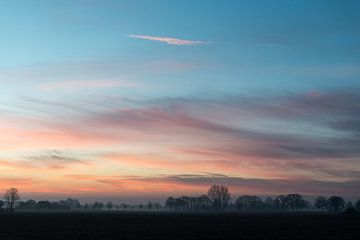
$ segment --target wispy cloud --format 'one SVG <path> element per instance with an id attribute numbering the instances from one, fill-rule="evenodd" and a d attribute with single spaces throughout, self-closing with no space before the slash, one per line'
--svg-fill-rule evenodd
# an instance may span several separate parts
<path id="1" fill-rule="evenodd" d="M 14 187 L 23 187 L 25 185 L 29 185 L 33 182 L 33 178 L 13 178 L 15 177 L 7 178 L 1 177 L 0 180 L 0 188 L 3 189 L 8 188 L 10 185 Z"/>
<path id="2" fill-rule="evenodd" d="M 120 168 L 120 175 L 131 175 L 140 173 L 146 180 L 100 177 L 93 180 L 85 179 L 79 183 L 69 182 L 67 187 L 73 186 L 87 188 L 106 186 L 105 191 L 111 192 L 115 188 L 122 187 L 129 191 L 150 191 L 145 184 L 150 173 L 170 176 L 183 173 L 194 174 L 201 172 L 213 172 L 230 176 L 221 178 L 206 175 L 199 178 L 179 176 L 158 179 L 156 188 L 166 192 L 173 188 L 188 190 L 206 189 L 208 185 L 214 182 L 237 186 L 247 185 L 246 192 L 263 192 L 266 188 L 269 192 L 278 192 L 286 179 L 293 182 L 284 189 L 308 193 L 330 193 L 341 192 L 344 187 L 348 189 L 342 193 L 351 194 L 351 188 L 358 182 L 360 149 L 359 106 L 360 95 L 354 90 L 350 90 L 271 96 L 233 96 L 201 99 L 192 97 L 151 99 L 145 101 L 123 98 L 100 98 L 89 101 L 78 101 L 67 99 L 63 102 L 27 99 L 25 105 L 27 109 L 42 115 L 35 115 L 31 118 L 16 114 L 3 113 L 1 126 L 0 147 L 2 151 L 34 149 L 34 153 L 29 154 L 25 150 L 25 161 L 17 156 L 4 157 L 0 164 L 7 170 L 22 170 L 17 177 L 33 177 L 26 169 L 49 171 L 59 175 L 72 168 L 71 174 L 83 175 L 92 174 L 95 169 L 104 169 L 104 176 L 112 176 Z M 266 183 L 252 186 L 252 181 L 242 181 L 249 178 L 266 179 Z M 313 183 L 314 188 L 311 192 L 302 187 Z M 56 148 L 60 151 L 42 152 L 47 148 Z M 239 179 L 235 179 L 239 184 L 231 183 L 234 177 Z M 33 111 L 31 106 L 41 106 Z M 51 181 L 59 181 L 61 175 Z M 88 154 L 83 155 L 83 151 L 89 150 Z"/>
<path id="3" fill-rule="evenodd" d="M 144 35 L 138 35 L 130 34 L 132 35 L 128 35 L 128 37 L 147 40 L 154 41 L 156 41 L 166 43 L 172 45 L 178 45 L 187 46 L 204 44 L 206 43 L 205 41 L 193 40 L 188 40 L 175 38 L 169 37 L 152 36 Z"/>
<path id="4" fill-rule="evenodd" d="M 62 152 L 57 150 L 51 150 L 41 155 L 31 156 L 27 156 L 25 157 L 28 163 L 34 165 L 35 167 L 39 165 L 43 165 L 51 168 L 58 169 L 63 168 L 70 164 L 75 164 L 88 165 L 89 163 L 83 160 L 70 156 L 69 156 Z"/>
<path id="5" fill-rule="evenodd" d="M 202 189 L 205 191 L 209 185 L 216 184 L 222 184 L 229 186 L 232 193 L 244 193 L 281 194 L 295 191 L 303 194 L 314 195 L 320 192 L 327 195 L 338 194 L 349 196 L 356 196 L 359 192 L 356 188 L 359 183 L 359 179 L 348 181 L 323 181 L 312 179 L 298 179 L 294 180 L 284 179 L 245 178 L 229 176 L 222 174 L 208 173 L 202 174 L 189 174 L 167 175 L 162 175 L 145 177 L 141 176 L 110 176 L 88 175 L 65 175 L 64 177 L 70 179 L 92 181 L 117 188 L 121 188 L 125 189 L 132 185 L 138 186 L 142 186 L 141 190 L 154 190 L 158 192 L 165 192 L 175 194 L 179 196 L 183 193 L 183 189 L 189 190 L 193 189 L 197 190 Z"/>
<path id="6" fill-rule="evenodd" d="M 102 88 L 123 87 L 136 87 L 140 86 L 136 84 L 128 81 L 110 80 L 71 80 L 67 81 L 62 81 L 46 83 L 40 86 L 40 90 L 46 91 L 57 90 L 59 89 L 64 90 L 74 89 L 93 88 Z"/>
<path id="7" fill-rule="evenodd" d="M 60 169 L 65 168 L 70 165 L 76 165 L 74 164 L 83 165 L 90 165 L 90 162 L 70 156 L 61 151 L 55 150 L 50 150 L 52 151 L 47 151 L 43 154 L 39 155 L 27 156 L 22 157 L 26 160 L 4 160 L 0 159 L 0 167 L 7 167 L 11 169 L 18 169 L 16 170 L 23 169 L 21 170 L 28 169 L 37 169 L 41 168 L 50 169 Z"/>

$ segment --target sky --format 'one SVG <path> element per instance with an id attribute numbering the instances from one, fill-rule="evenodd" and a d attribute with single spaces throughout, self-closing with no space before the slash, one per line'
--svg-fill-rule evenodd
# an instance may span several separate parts
<path id="1" fill-rule="evenodd" d="M 0 7 L 0 192 L 12 186 L 18 188 L 23 198 L 52 199 L 74 197 L 87 200 L 110 199 L 121 201 L 142 201 L 184 195 L 199 195 L 206 192 L 211 184 L 222 184 L 228 186 L 234 198 L 241 194 L 275 195 L 295 192 L 310 196 L 338 194 L 347 197 L 360 197 L 360 26 L 360 1 L 280 1 L 209 0 L 205 1 L 75 0 L 50 1 L 2 0 Z"/>

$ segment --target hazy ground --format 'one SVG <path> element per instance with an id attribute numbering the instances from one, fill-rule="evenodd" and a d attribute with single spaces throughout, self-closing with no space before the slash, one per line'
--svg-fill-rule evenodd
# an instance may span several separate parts
<path id="1" fill-rule="evenodd" d="M 353 216 L 318 214 L 276 214 L 272 213 L 262 214 L 246 214 L 242 213 L 234 214 L 191 214 L 115 212 L 97 212 L 21 213 L 0 214 L 0 239 L 65 239 L 69 240 L 74 239 L 360 239 L 360 215 Z"/>

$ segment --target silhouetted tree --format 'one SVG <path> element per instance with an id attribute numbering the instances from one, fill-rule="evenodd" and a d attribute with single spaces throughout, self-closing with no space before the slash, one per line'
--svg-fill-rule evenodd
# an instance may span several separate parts
<path id="1" fill-rule="evenodd" d="M 3 211 L 4 201 L 0 200 L 0 212 L 2 212 Z"/>
<path id="2" fill-rule="evenodd" d="M 302 195 L 298 194 L 290 194 L 286 195 L 278 195 L 274 201 L 273 205 L 275 209 L 289 209 L 294 211 L 295 210 L 302 209 L 307 207 L 311 207 L 311 204 L 305 200 L 303 199 Z"/>
<path id="3" fill-rule="evenodd" d="M 352 208 L 353 208 L 353 203 L 350 201 L 348 201 L 345 206 L 345 209 Z"/>
<path id="4" fill-rule="evenodd" d="M 287 203 L 288 205 L 287 199 L 285 195 L 280 195 L 278 196 L 277 196 L 274 202 L 274 207 L 278 209 L 281 208 L 279 209 L 283 209 L 287 208 Z"/>
<path id="5" fill-rule="evenodd" d="M 331 196 L 327 201 L 327 208 L 329 212 L 337 213 L 341 211 L 344 207 L 345 206 L 345 202 L 343 198 L 338 196 Z"/>
<path id="6" fill-rule="evenodd" d="M 6 191 L 4 194 L 4 198 L 6 205 L 10 211 L 13 211 L 16 203 L 20 200 L 20 196 L 17 189 L 15 188 L 11 188 L 7 190 Z"/>
<path id="7" fill-rule="evenodd" d="M 106 202 L 106 207 L 109 211 L 110 210 L 113 208 L 113 203 L 112 202 L 108 202 L 107 204 Z"/>
<path id="8" fill-rule="evenodd" d="M 264 203 L 264 207 L 268 209 L 273 209 L 274 207 L 274 199 L 271 197 L 266 197 Z"/>
<path id="9" fill-rule="evenodd" d="M 153 203 L 153 208 L 157 210 L 159 210 L 161 208 L 161 204 L 157 202 Z"/>
<path id="10" fill-rule="evenodd" d="M 256 196 L 248 195 L 245 195 L 238 197 L 235 203 L 237 208 L 241 210 L 253 210 L 261 208 L 263 206 L 263 202 L 262 199 Z"/>
<path id="11" fill-rule="evenodd" d="M 79 200 L 77 199 L 67 198 L 69 199 L 63 200 L 62 199 L 59 203 L 61 204 L 59 205 L 63 205 L 70 209 L 79 209 L 81 205 Z"/>
<path id="12" fill-rule="evenodd" d="M 315 200 L 314 206 L 316 206 L 314 207 L 320 210 L 323 211 L 327 209 L 327 201 L 326 197 L 322 196 L 318 196 Z"/>
<path id="13" fill-rule="evenodd" d="M 28 208 L 35 208 L 37 203 L 35 200 L 31 199 L 29 201 L 28 199 L 25 203 Z"/>
<path id="14" fill-rule="evenodd" d="M 292 211 L 305 208 L 307 204 L 306 202 L 300 194 L 288 194 L 285 198 L 286 206 L 290 208 Z"/>
<path id="15" fill-rule="evenodd" d="M 355 204 L 355 206 L 356 210 L 360 211 L 360 199 L 358 199 L 358 200 Z"/>
<path id="16" fill-rule="evenodd" d="M 52 205 L 50 201 L 39 201 L 37 204 L 37 208 L 40 209 L 51 209 Z"/>
<path id="17" fill-rule="evenodd" d="M 128 205 L 124 203 L 123 203 L 119 205 L 121 206 L 120 207 L 125 210 L 128 208 Z"/>
<path id="18" fill-rule="evenodd" d="M 224 186 L 220 185 L 214 185 L 210 187 L 208 191 L 208 196 L 212 202 L 212 205 L 214 209 L 225 209 L 228 205 L 230 201 L 230 194 L 228 188 Z"/>
<path id="19" fill-rule="evenodd" d="M 99 210 L 103 209 L 104 205 L 103 203 L 99 202 L 94 202 L 92 206 L 93 209 L 95 210 Z"/>
<path id="20" fill-rule="evenodd" d="M 212 204 L 212 202 L 210 198 L 206 195 L 203 195 L 198 198 L 198 204 L 197 209 L 202 210 L 206 210 L 211 208 Z"/>
<path id="21" fill-rule="evenodd" d="M 176 204 L 176 209 L 178 210 L 185 211 L 189 210 L 189 206 L 190 198 L 187 196 L 183 196 L 181 197 L 176 199 L 176 202 L 175 206 Z"/>
<path id="22" fill-rule="evenodd" d="M 282 203 L 279 198 L 278 196 L 277 196 L 274 201 L 273 204 L 273 208 L 276 209 L 281 209 L 282 207 Z"/>
<path id="23" fill-rule="evenodd" d="M 165 203 L 165 207 L 171 210 L 184 211 L 197 211 L 209 209 L 212 207 L 212 202 L 208 196 L 207 195 L 203 195 L 199 197 L 195 197 L 183 196 L 179 198 L 175 198 L 171 197 L 167 198 L 166 202 Z M 159 204 L 158 208 L 161 208 L 161 204 Z"/>
<path id="24" fill-rule="evenodd" d="M 305 209 L 313 209 L 314 208 L 311 202 L 309 201 L 304 200 L 305 202 Z"/>
<path id="25" fill-rule="evenodd" d="M 68 206 L 63 200 L 59 202 L 50 202 L 50 209 L 53 210 L 67 210 L 67 211 L 71 210 L 70 206 Z"/>
<path id="26" fill-rule="evenodd" d="M 31 199 L 25 202 L 21 202 L 21 200 L 18 204 L 18 207 L 16 208 L 23 209 L 35 209 L 37 206 L 37 202 L 34 200 Z"/>
<path id="27" fill-rule="evenodd" d="M 150 200 L 147 204 L 147 209 L 150 210 L 153 208 L 153 204 Z"/>
<path id="28" fill-rule="evenodd" d="M 175 198 L 170 196 L 170 197 L 167 198 L 165 202 L 165 207 L 171 210 L 174 210 L 175 208 L 176 201 Z"/>

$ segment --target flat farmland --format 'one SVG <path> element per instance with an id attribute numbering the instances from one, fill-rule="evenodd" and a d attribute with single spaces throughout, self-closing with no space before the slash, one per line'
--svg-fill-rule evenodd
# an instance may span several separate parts
<path id="1" fill-rule="evenodd" d="M 32 212 L 0 213 L 0 239 L 50 239 L 54 240 L 59 239 L 163 239 L 292 239 L 360 239 L 360 215 L 336 215 L 313 213 L 207 213 L 191 213 L 187 214 L 181 213 L 155 212 L 110 212 L 102 211 L 100 212 Z"/>

